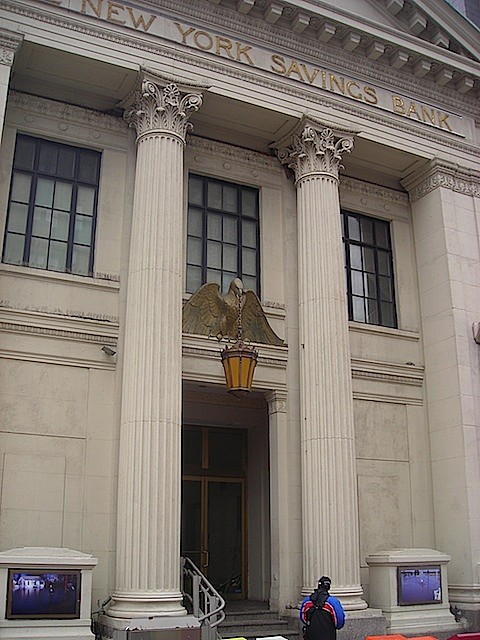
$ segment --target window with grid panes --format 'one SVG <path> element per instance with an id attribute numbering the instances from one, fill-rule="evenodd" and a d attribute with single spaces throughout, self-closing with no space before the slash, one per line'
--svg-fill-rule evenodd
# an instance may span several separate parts
<path id="1" fill-rule="evenodd" d="M 392 249 L 389 222 L 363 215 L 342 210 L 343 232 L 343 238 L 345 249 L 345 266 L 349 319 L 354 321 L 390 327 L 397 327 L 397 321 L 395 304 Z"/>
<path id="2" fill-rule="evenodd" d="M 237 277 L 241 278 L 246 288 L 259 293 L 259 196 L 258 189 L 192 174 L 189 177 L 188 200 L 187 252 L 187 267 L 186 290 L 190 293 L 195 292 L 202 284 L 214 282 L 219 284 L 222 291 L 226 294 L 231 281 Z"/>
<path id="3" fill-rule="evenodd" d="M 101 154 L 95 151 L 40 139 L 20 134 L 16 143 L 2 261 L 6 263 L 81 275 L 92 275 L 93 267 L 95 227 Z"/>

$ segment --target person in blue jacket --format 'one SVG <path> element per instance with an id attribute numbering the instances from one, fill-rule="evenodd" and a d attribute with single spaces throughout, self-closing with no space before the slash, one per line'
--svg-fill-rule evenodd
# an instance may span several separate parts
<path id="1" fill-rule="evenodd" d="M 344 626 L 345 620 L 345 612 L 339 600 L 329 594 L 331 583 L 331 579 L 326 576 L 322 576 L 318 582 L 317 587 L 313 593 L 302 601 L 300 611 L 300 618 L 303 624 L 303 632 L 305 640 L 336 640 L 336 631 Z"/>

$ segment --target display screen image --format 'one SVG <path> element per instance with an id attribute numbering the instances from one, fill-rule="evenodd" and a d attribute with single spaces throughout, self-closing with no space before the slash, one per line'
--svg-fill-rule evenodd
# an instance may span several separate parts
<path id="1" fill-rule="evenodd" d="M 35 569 L 9 569 L 8 576 L 7 607 L 6 618 L 11 619 L 25 618 L 38 619 L 78 618 L 80 614 L 80 594 L 81 572 L 72 570 L 47 570 L 39 571 Z"/>
<path id="2" fill-rule="evenodd" d="M 442 602 L 441 571 L 440 566 L 419 567 L 397 567 L 398 591 L 398 605 L 406 605 L 433 604 Z"/>

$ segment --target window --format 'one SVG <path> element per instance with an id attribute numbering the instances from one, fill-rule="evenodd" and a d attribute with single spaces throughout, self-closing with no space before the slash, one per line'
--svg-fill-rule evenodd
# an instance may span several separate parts
<path id="1" fill-rule="evenodd" d="M 396 327 L 397 323 L 395 307 L 392 252 L 390 235 L 389 222 L 354 213 L 342 211 L 343 229 L 343 237 L 346 259 L 345 263 L 349 319 L 360 322 L 390 327 Z"/>
<path id="2" fill-rule="evenodd" d="M 193 292 L 206 282 L 217 282 L 223 292 L 227 292 L 230 282 L 236 277 L 240 277 L 247 289 L 251 289 L 259 295 L 259 219 L 258 190 L 250 187 L 243 186 L 191 174 L 189 180 L 187 244 L 187 292 Z"/>
<path id="3" fill-rule="evenodd" d="M 43 140 L 19 134 L 16 144 L 2 262 L 36 268 L 82 275 L 92 275 L 93 267 L 94 241 L 100 165 L 100 153 L 94 151 Z"/>

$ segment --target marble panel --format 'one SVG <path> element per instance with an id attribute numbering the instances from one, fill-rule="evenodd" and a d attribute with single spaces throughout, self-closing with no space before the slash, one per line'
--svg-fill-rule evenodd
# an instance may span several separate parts
<path id="1" fill-rule="evenodd" d="M 361 400 L 354 400 L 355 442 L 357 458 L 389 460 L 408 460 L 407 418 L 405 405 Z"/>

